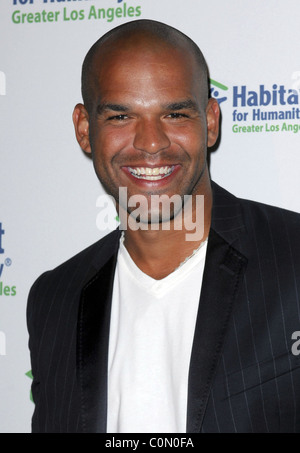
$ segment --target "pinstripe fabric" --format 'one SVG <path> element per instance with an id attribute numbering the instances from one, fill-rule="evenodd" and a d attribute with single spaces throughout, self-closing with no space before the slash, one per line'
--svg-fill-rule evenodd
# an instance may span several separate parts
<path id="1" fill-rule="evenodd" d="M 248 262 L 240 294 L 236 302 L 218 370 L 211 394 L 201 432 L 300 432 L 300 357 L 291 354 L 292 341 L 291 336 L 294 331 L 300 330 L 299 302 L 300 276 L 300 215 L 249 201 L 236 200 L 238 204 L 235 208 L 237 225 L 244 225 L 244 232 L 233 237 L 233 229 L 224 223 L 225 227 L 213 225 L 227 241 L 234 242 L 234 247 L 247 257 Z M 233 215 L 228 204 L 229 195 L 225 193 L 214 208 L 214 218 L 221 222 L 222 217 Z"/>
<path id="2" fill-rule="evenodd" d="M 82 289 L 90 279 L 106 262 L 111 255 L 116 252 L 120 233 L 117 231 L 110 234 L 107 241 L 100 241 L 82 252 L 57 268 L 40 276 L 32 288 L 28 300 L 27 315 L 33 377 L 32 392 L 35 403 L 35 410 L 32 421 L 32 432 L 79 432 L 83 431 L 81 392 L 77 372 L 77 326 L 80 298 Z M 101 304 L 101 293 L 99 293 L 98 298 L 95 302 Z"/>
<path id="3" fill-rule="evenodd" d="M 292 332 L 300 330 L 300 215 L 269 206 L 236 198 L 213 183 L 214 202 L 212 222 L 190 367 L 187 431 L 207 433 L 256 432 L 300 432 L 300 357 L 292 354 Z M 32 391 L 36 407 L 32 420 L 33 432 L 105 432 L 106 422 L 106 363 L 111 295 L 114 267 L 120 234 L 117 230 L 55 269 L 42 275 L 34 284 L 29 295 L 27 314 L 33 375 Z"/>

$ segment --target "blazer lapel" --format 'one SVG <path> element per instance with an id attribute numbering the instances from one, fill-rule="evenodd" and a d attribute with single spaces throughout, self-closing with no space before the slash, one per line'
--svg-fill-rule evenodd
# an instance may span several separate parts
<path id="1" fill-rule="evenodd" d="M 107 408 L 107 371 L 110 316 L 114 276 L 117 257 L 116 251 L 85 286 L 82 292 L 79 313 L 77 333 L 77 371 L 81 394 L 81 419 L 83 432 L 106 432 Z"/>
<path id="2" fill-rule="evenodd" d="M 237 204 L 225 196 L 226 201 L 216 192 L 220 190 L 222 195 L 227 194 L 221 189 L 214 186 L 215 204 L 215 210 L 213 214 L 213 220 L 208 242 L 207 254 L 195 331 L 189 373 L 187 419 L 187 433 L 200 433 L 212 384 L 221 355 L 227 329 L 236 296 L 242 283 L 242 277 L 246 268 L 247 260 L 232 244 L 244 228 L 241 217 L 238 213 Z M 225 226 L 226 231 L 220 232 L 220 226 Z M 228 223 L 230 218 L 235 222 Z M 221 234 L 215 231 L 216 226 Z M 225 211 L 227 215 L 227 223 L 225 219 Z"/>

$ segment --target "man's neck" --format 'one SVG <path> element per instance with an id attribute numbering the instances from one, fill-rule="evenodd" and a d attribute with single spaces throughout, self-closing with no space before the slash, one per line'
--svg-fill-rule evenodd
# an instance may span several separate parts
<path id="1" fill-rule="evenodd" d="M 150 224 L 147 230 L 139 229 L 134 231 L 130 229 L 126 229 L 124 244 L 131 257 L 137 266 L 145 273 L 155 279 L 159 280 L 165 277 L 171 273 L 207 239 L 209 232 L 211 219 L 212 197 L 210 187 L 198 202 L 203 201 L 203 209 L 198 209 L 198 219 L 194 208 L 193 210 L 193 225 L 196 225 L 193 231 L 190 230 L 191 226 L 191 221 L 183 218 L 182 224 L 182 228 L 176 230 L 175 221 L 169 223 L 170 229 L 164 230 L 161 223 L 159 231 L 152 229 Z M 193 196 L 193 204 L 197 198 Z M 184 211 L 179 214 L 184 216 Z"/>

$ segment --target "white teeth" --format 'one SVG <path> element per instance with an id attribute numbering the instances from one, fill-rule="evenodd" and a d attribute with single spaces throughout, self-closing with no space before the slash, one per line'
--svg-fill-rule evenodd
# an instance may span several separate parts
<path id="1" fill-rule="evenodd" d="M 171 166 L 167 166 L 163 167 L 157 167 L 153 168 L 149 167 L 136 167 L 134 168 L 128 167 L 131 174 L 136 177 L 148 180 L 158 180 L 163 178 L 167 176 L 173 172 L 174 168 L 174 166 L 170 167 Z"/>

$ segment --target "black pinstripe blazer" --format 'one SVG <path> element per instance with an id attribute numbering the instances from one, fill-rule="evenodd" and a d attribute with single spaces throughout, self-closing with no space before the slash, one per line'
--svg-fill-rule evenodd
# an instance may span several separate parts
<path id="1" fill-rule="evenodd" d="M 300 330 L 300 215 L 254 202 L 238 199 L 213 183 L 214 204 L 213 214 L 189 373 L 187 433 L 212 432 L 230 433 L 235 432 L 300 432 L 300 355 L 296 355 L 292 333 Z M 32 432 L 106 432 L 108 338 L 113 281 L 120 231 L 115 231 L 53 270 L 45 273 L 34 283 L 29 296 L 27 314 L 33 377 L 32 389 L 35 407 L 32 423 Z"/>

